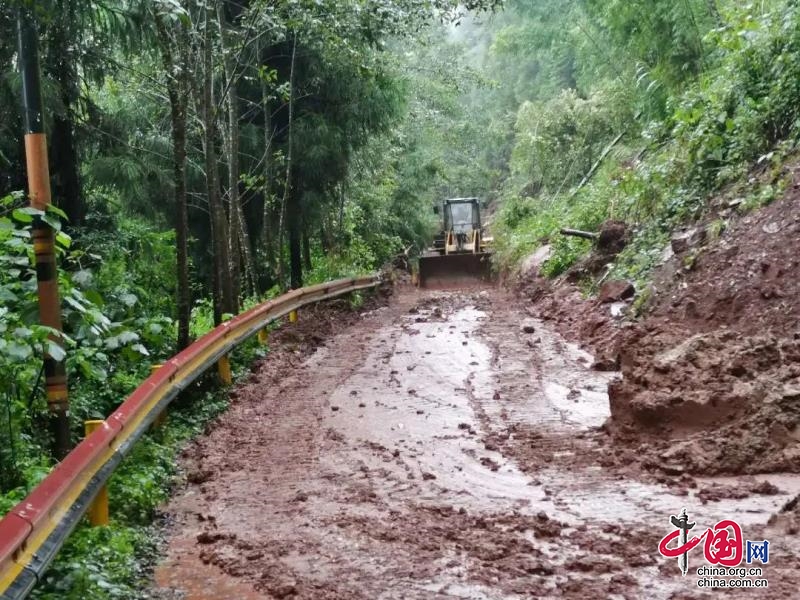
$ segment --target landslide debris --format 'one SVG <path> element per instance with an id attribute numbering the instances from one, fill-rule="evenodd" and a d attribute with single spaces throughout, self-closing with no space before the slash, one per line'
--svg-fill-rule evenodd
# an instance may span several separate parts
<path id="1" fill-rule="evenodd" d="M 542 280 L 522 285 L 536 303 L 530 312 L 554 323 L 567 336 L 581 340 L 597 354 L 596 369 L 619 369 L 622 377 L 609 385 L 611 416 L 605 428 L 621 451 L 619 460 L 636 461 L 645 469 L 673 473 L 714 474 L 800 472 L 800 241 L 800 193 L 794 187 L 786 198 L 749 214 L 733 218 L 719 237 L 709 235 L 709 227 L 696 226 L 675 234 L 664 253 L 666 261 L 655 274 L 646 316 L 634 322 L 612 304 L 630 295 L 625 282 L 609 282 L 597 298 L 586 301 L 573 285 L 555 285 L 542 292 Z"/>

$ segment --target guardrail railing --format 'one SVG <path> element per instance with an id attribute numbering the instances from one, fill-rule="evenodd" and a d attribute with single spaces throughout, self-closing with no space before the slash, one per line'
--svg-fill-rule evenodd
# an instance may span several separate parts
<path id="1" fill-rule="evenodd" d="M 377 286 L 381 280 L 378 275 L 346 279 L 295 290 L 251 309 L 222 324 L 167 361 L 138 387 L 101 426 L 88 436 L 21 502 L 0 521 L 0 600 L 18 600 L 26 597 L 37 583 L 93 500 L 123 458 L 176 396 L 214 364 L 247 339 L 263 330 L 269 323 L 306 305 L 359 290 Z"/>

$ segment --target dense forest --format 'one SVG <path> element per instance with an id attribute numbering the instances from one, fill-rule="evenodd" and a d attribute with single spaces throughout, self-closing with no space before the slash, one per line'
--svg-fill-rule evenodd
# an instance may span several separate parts
<path id="1" fill-rule="evenodd" d="M 607 219 L 622 219 L 633 226 L 634 238 L 612 267 L 642 290 L 673 228 L 703 215 L 710 198 L 721 193 L 743 211 L 774 199 L 784 184 L 782 165 L 795 151 L 800 125 L 800 14 L 794 0 L 742 3 L 729 0 L 470 0 L 226 0 L 199 2 L 192 0 L 49 0 L 42 2 L 4 2 L 0 11 L 0 243 L 0 513 L 4 513 L 47 473 L 53 463 L 42 384 L 41 354 L 45 351 L 67 362 L 73 442 L 80 438 L 83 420 L 107 415 L 162 360 L 244 307 L 291 288 L 377 269 L 400 254 L 413 255 L 428 245 L 436 227 L 432 206 L 446 196 L 477 196 L 491 200 L 496 270 L 509 275 L 537 247 L 549 241 L 554 249 L 544 271 L 558 276 L 590 249 L 588 241 L 556 235 L 561 226 L 595 231 Z M 112 482 L 118 522 L 109 530 L 83 532 L 74 538 L 40 597 L 136 597 L 141 563 L 152 543 L 147 527 L 169 485 L 174 450 L 225 402 L 209 391 L 168 430 L 152 436 Z M 27 207 L 16 24 L 19 9 L 30 10 L 38 23 L 54 210 L 43 217 Z M 45 218 L 57 229 L 64 336 L 60 346 L 38 322 L 31 228 L 34 218 Z M 108 550 L 92 563 L 85 558 L 100 537 Z"/>

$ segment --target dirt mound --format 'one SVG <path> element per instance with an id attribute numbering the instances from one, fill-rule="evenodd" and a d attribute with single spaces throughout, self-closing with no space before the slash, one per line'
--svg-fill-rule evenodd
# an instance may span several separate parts
<path id="1" fill-rule="evenodd" d="M 615 256 L 623 250 L 629 241 L 629 232 L 626 222 L 615 220 L 607 220 L 601 227 L 598 237 L 596 247 L 596 253 L 607 256 Z"/>
<path id="2" fill-rule="evenodd" d="M 619 253 L 625 248 L 629 241 L 630 232 L 626 223 L 622 221 L 608 220 L 602 224 L 594 240 L 592 252 L 568 270 L 565 275 L 567 280 L 575 283 L 588 277 L 600 276 L 607 272 L 606 268 L 611 264 Z"/>
<path id="3" fill-rule="evenodd" d="M 800 530 L 800 496 L 796 496 L 782 507 L 781 511 L 770 518 L 768 525 L 777 530 L 793 536 L 797 535 Z"/>
<path id="4" fill-rule="evenodd" d="M 707 474 L 800 471 L 800 205 L 800 193 L 794 188 L 787 198 L 732 221 L 720 235 L 720 220 L 705 225 L 702 233 L 685 234 L 663 254 L 668 258 L 655 275 L 647 317 L 636 323 L 613 317 L 614 308 L 595 300 L 585 301 L 572 286 L 554 286 L 545 293 L 537 288 L 534 314 L 554 321 L 562 332 L 587 344 L 598 356 L 598 368 L 620 367 L 623 377 L 608 386 L 612 416 L 606 427 L 619 445 L 636 447 L 635 457 L 646 469 Z"/>
<path id="5" fill-rule="evenodd" d="M 594 369 L 601 371 L 616 371 L 620 369 L 619 359 L 623 330 L 619 327 L 623 314 L 617 311 L 623 304 L 609 305 L 596 300 L 586 300 L 576 286 L 535 278 L 523 284 L 520 291 L 532 304 L 526 308 L 528 313 L 551 324 L 565 337 L 578 341 L 585 348 L 589 348 L 595 355 Z"/>
<path id="6" fill-rule="evenodd" d="M 656 287 L 665 290 L 656 296 L 647 319 L 626 331 L 620 341 L 622 379 L 610 385 L 611 429 L 621 438 L 656 434 L 648 460 L 655 465 L 704 473 L 749 473 L 800 470 L 800 356 L 800 261 L 796 255 L 800 236 L 800 196 L 794 195 L 738 220 L 721 239 L 686 251 L 666 263 L 656 277 Z"/>

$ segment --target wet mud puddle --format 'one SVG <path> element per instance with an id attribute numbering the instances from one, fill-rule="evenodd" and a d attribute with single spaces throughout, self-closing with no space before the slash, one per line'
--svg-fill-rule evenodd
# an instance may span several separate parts
<path id="1" fill-rule="evenodd" d="M 367 364 L 332 393 L 330 402 L 341 408 L 328 420 L 331 428 L 355 442 L 352 450 L 359 454 L 359 460 L 382 472 L 383 477 L 374 480 L 375 490 L 390 505 L 404 506 L 410 503 L 439 503 L 445 501 L 451 506 L 469 511 L 540 510 L 532 502 L 546 502 L 529 477 L 491 445 L 483 442 L 482 428 L 475 411 L 477 390 L 493 394 L 492 351 L 475 333 L 487 315 L 471 305 L 441 317 L 439 308 L 415 313 L 384 333 L 377 342 L 378 350 L 369 357 Z M 327 468 L 348 470 L 353 457 L 336 453 L 333 460 L 321 458 Z M 363 457 L 364 448 L 372 451 Z"/>
<path id="2" fill-rule="evenodd" d="M 156 578 L 162 596 L 202 600 L 209 598 L 486 598 L 669 598 L 688 587 L 657 560 L 651 527 L 661 536 L 665 523 L 681 506 L 697 504 L 696 491 L 680 492 L 605 469 L 597 429 L 608 416 L 607 375 L 590 370 L 591 358 L 537 322 L 524 321 L 500 293 L 437 293 L 413 295 L 388 309 L 369 316 L 362 326 L 336 338 L 277 387 L 251 383 L 231 411 L 230 423 L 219 427 L 198 446 L 198 469 L 209 477 L 174 499 L 170 508 L 180 524 Z M 736 515 L 744 522 L 761 523 L 800 487 L 796 479 L 778 478 L 779 495 L 708 503 L 704 521 Z"/>

